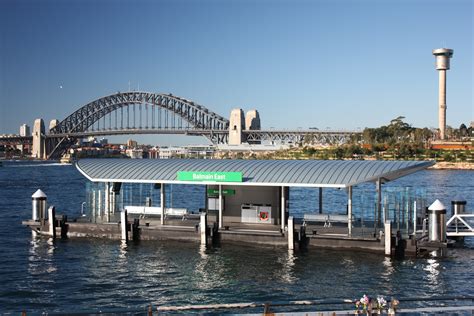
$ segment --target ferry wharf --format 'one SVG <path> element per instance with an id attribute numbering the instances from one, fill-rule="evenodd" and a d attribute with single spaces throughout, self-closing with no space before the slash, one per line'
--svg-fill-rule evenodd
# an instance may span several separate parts
<path id="1" fill-rule="evenodd" d="M 76 162 L 76 168 L 90 181 L 87 185 L 87 201 L 83 203 L 83 216 L 71 220 L 57 214 L 54 205 L 47 208 L 46 196 L 40 189 L 32 196 L 33 206 L 32 219 L 22 222 L 36 233 L 53 237 L 72 238 L 80 237 L 107 238 L 126 241 L 133 240 L 175 240 L 196 242 L 202 245 L 234 243 L 280 246 L 291 250 L 318 247 L 379 252 L 388 255 L 420 254 L 428 251 L 447 248 L 442 203 L 433 204 L 434 209 L 430 211 L 418 197 L 406 198 L 394 204 L 388 197 L 391 193 L 383 191 L 383 184 L 432 166 L 433 162 L 427 161 L 293 160 L 233 160 L 177 159 L 146 160 L 132 159 L 84 159 Z M 202 186 L 202 205 L 196 210 L 170 205 L 170 191 L 174 185 Z M 317 189 L 318 201 L 304 201 L 313 206 L 314 211 L 295 217 L 289 210 L 289 189 L 295 187 Z M 345 208 L 335 210 L 324 203 L 326 190 L 340 190 L 345 192 Z M 372 183 L 373 193 L 367 203 L 353 203 L 361 196 L 355 196 L 353 188 L 365 183 Z M 427 214 L 432 220 L 427 228 Z"/>

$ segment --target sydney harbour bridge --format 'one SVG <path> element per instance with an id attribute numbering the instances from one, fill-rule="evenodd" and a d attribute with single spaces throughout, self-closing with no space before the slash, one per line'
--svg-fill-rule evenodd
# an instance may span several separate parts
<path id="1" fill-rule="evenodd" d="M 0 144 L 33 144 L 33 151 L 37 152 L 37 158 L 48 159 L 58 159 L 72 146 L 80 139 L 91 136 L 128 135 L 133 134 L 169 134 L 199 136 L 203 136 L 216 145 L 225 144 L 238 145 L 242 143 L 257 144 L 265 143 L 294 144 L 310 143 L 315 144 L 341 144 L 347 141 L 358 132 L 346 131 L 322 131 L 314 129 L 305 130 L 261 129 L 258 115 L 252 119 L 258 119 L 257 124 L 246 125 L 242 110 L 235 116 L 233 111 L 229 120 L 205 107 L 194 102 L 171 94 L 165 94 L 134 91 L 130 92 L 120 92 L 97 99 L 81 107 L 61 121 L 54 120 L 46 131 L 42 119 L 35 120 L 32 136 L 22 136 L 16 135 L 0 136 Z"/>

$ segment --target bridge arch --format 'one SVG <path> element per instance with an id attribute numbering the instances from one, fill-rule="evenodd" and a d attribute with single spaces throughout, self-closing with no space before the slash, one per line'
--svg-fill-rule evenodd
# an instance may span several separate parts
<path id="1" fill-rule="evenodd" d="M 89 103 L 83 106 L 68 116 L 54 127 L 50 129 L 49 134 L 50 141 L 48 159 L 55 158 L 59 158 L 75 141 L 81 134 L 85 135 L 89 128 L 93 127 L 96 122 L 99 123 L 102 118 L 105 120 L 106 115 L 118 110 L 144 104 L 166 110 L 165 113 L 172 113 L 182 120 L 188 123 L 188 127 L 184 128 L 180 127 L 178 128 L 165 126 L 165 128 L 159 127 L 153 130 L 160 132 L 160 130 L 173 133 L 178 131 L 196 135 L 200 135 L 204 136 L 214 143 L 222 142 L 226 137 L 216 133 L 217 132 L 227 131 L 229 124 L 228 120 L 203 106 L 192 101 L 169 94 L 161 94 L 146 92 L 132 91 L 134 92 L 121 92 L 100 98 Z M 137 130 L 135 126 L 131 129 L 128 125 L 124 128 L 122 125 L 121 131 L 132 131 L 133 134 L 144 130 L 140 126 Z M 151 131 L 145 128 L 146 132 Z M 121 113 L 122 119 L 124 114 Z"/>
<path id="2" fill-rule="evenodd" d="M 206 130 L 227 130 L 229 123 L 227 119 L 192 101 L 169 94 L 160 94 L 145 92 L 133 92 L 118 93 L 100 98 L 89 103 L 83 106 L 67 117 L 56 126 L 50 130 L 49 134 L 71 134 L 85 132 L 95 123 L 108 114 L 121 108 L 139 104 L 147 104 L 159 107 L 175 114 L 188 123 L 195 129 Z"/>

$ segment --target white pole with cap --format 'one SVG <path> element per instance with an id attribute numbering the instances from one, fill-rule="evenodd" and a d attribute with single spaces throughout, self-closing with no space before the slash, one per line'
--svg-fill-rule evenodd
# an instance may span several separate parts
<path id="1" fill-rule="evenodd" d="M 44 219 L 45 219 L 47 195 L 40 189 L 38 189 L 32 196 L 32 220 L 35 221 L 40 221 Z"/>
<path id="2" fill-rule="evenodd" d="M 446 209 L 442 202 L 437 199 L 434 203 L 429 206 L 427 212 L 429 216 L 429 233 L 428 231 L 430 241 L 441 242 L 446 242 Z"/>

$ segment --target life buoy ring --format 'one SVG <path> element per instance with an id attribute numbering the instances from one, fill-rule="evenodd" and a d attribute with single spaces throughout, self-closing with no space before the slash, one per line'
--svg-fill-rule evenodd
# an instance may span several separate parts
<path id="1" fill-rule="evenodd" d="M 260 221 L 268 221 L 269 219 L 269 212 L 265 211 L 260 211 L 259 217 L 260 219 Z"/>

